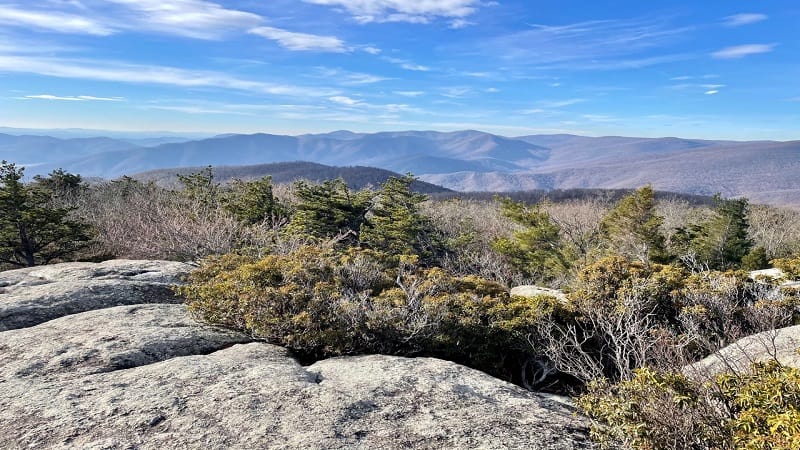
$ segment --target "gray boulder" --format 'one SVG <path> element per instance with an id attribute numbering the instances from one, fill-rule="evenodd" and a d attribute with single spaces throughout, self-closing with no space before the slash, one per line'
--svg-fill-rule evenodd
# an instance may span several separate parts
<path id="1" fill-rule="evenodd" d="M 522 285 L 514 287 L 510 290 L 510 295 L 525 297 L 534 297 L 544 295 L 553 297 L 562 302 L 568 301 L 565 293 L 559 290 L 532 285 Z"/>
<path id="2" fill-rule="evenodd" d="M 98 373 L 109 372 L 146 365 L 180 356 L 206 354 L 252 340 L 248 336 L 227 330 L 203 326 L 193 321 L 188 315 L 184 305 L 168 304 L 148 304 L 108 308 L 60 318 L 29 328 L 0 332 L 0 382 L 17 378 L 22 380 L 35 378 L 56 379 L 75 379 Z"/>
<path id="3" fill-rule="evenodd" d="M 71 282 L 73 308 L 88 310 L 71 314 L 63 307 L 58 311 L 63 317 L 0 332 L 0 440 L 4 449 L 52 448 L 75 449 L 226 449 L 230 448 L 275 449 L 516 448 L 557 449 L 589 448 L 585 423 L 567 403 L 520 388 L 454 363 L 431 358 L 405 358 L 375 355 L 329 359 L 304 367 L 288 350 L 252 339 L 239 333 L 198 324 L 190 319 L 183 304 L 151 304 L 157 301 L 174 302 L 173 296 L 147 296 L 148 304 L 107 307 L 116 302 L 135 301 L 143 297 L 125 298 L 132 290 L 120 287 L 111 301 L 79 301 L 100 283 L 165 285 L 175 281 L 186 268 L 173 263 L 115 262 L 102 265 L 65 265 L 1 274 L 10 298 L 27 298 L 34 306 L 36 289 Z M 39 313 L 27 324 L 44 319 Z"/>
<path id="4" fill-rule="evenodd" d="M 708 357 L 684 368 L 684 373 L 695 378 L 703 379 L 712 378 L 719 374 L 726 372 L 744 373 L 756 362 L 763 362 L 774 359 L 784 365 L 800 369 L 800 356 L 797 352 L 800 347 L 800 325 L 760 333 L 743 338 Z"/>
<path id="5" fill-rule="evenodd" d="M 169 288 L 194 268 L 191 264 L 165 261 L 147 261 L 115 260 L 101 263 L 68 263 L 0 272 L 0 331 L 29 327 L 66 315 L 115 306 L 154 303 L 180 303 Z"/>

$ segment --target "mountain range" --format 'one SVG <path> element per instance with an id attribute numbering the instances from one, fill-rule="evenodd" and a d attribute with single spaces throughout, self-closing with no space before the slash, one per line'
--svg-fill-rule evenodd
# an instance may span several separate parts
<path id="1" fill-rule="evenodd" d="M 505 137 L 477 131 L 468 130 L 453 132 L 416 131 L 367 133 L 338 132 L 289 136 L 264 134 L 222 135 L 200 139 L 176 136 L 154 137 L 64 137 L 0 134 L 0 158 L 27 165 L 30 174 L 43 173 L 57 167 L 86 176 L 110 177 L 168 168 L 214 166 L 242 166 L 282 162 L 303 161 L 335 166 L 369 166 L 401 173 L 414 173 L 422 180 L 460 191 L 508 191 L 538 189 L 601 188 L 631 188 L 650 183 L 659 190 L 708 195 L 718 192 L 727 197 L 745 196 L 757 202 L 800 207 L 800 142 L 752 141 L 747 142 L 672 138 L 590 137 L 563 134 Z"/>
<path id="2" fill-rule="evenodd" d="M 338 167 L 306 162 L 284 162 L 278 163 L 237 166 L 214 166 L 213 171 L 214 181 L 225 184 L 236 179 L 245 180 L 256 179 L 266 176 L 270 176 L 275 184 L 291 183 L 300 179 L 315 182 L 319 182 L 341 178 L 351 189 L 358 190 L 369 187 L 377 187 L 391 177 L 400 175 L 391 171 L 372 167 L 358 166 Z M 182 167 L 148 171 L 132 175 L 132 177 L 144 182 L 151 181 L 162 186 L 171 187 L 178 185 L 178 175 L 187 175 L 201 171 L 204 167 Z M 443 187 L 415 179 L 411 186 L 414 192 L 429 194 L 442 194 L 453 193 L 453 191 Z"/>

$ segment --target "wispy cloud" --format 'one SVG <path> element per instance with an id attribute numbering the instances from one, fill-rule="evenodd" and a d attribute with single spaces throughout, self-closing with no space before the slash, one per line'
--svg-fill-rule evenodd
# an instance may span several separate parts
<path id="1" fill-rule="evenodd" d="M 217 109 L 199 106 L 173 106 L 151 105 L 146 107 L 146 109 L 152 109 L 191 114 L 201 115 L 210 114 L 233 115 L 252 115 L 254 114 L 228 109 Z"/>
<path id="2" fill-rule="evenodd" d="M 465 18 L 475 13 L 481 4 L 481 0 L 359 0 L 355 1 L 349 0 L 302 0 L 307 3 L 339 7 L 351 14 L 355 20 L 361 23 L 380 22 L 394 22 L 429 23 L 438 18 L 450 19 L 450 26 L 456 28 L 467 25 Z"/>
<path id="3" fill-rule="evenodd" d="M 260 25 L 264 19 L 260 16 L 249 12 L 226 8 L 216 3 L 202 0 L 175 0 L 171 1 L 155 0 L 106 0 L 106 2 L 122 6 L 124 10 L 111 12 L 122 14 L 123 20 L 119 21 L 112 17 L 108 18 L 119 28 L 138 30 L 147 29 L 169 34 L 174 34 L 203 39 L 215 39 L 227 32 L 237 32 L 243 29 L 249 29 Z"/>
<path id="4" fill-rule="evenodd" d="M 669 89 L 678 90 L 718 90 L 726 86 L 725 84 L 713 84 L 691 83 L 683 83 L 679 84 L 676 84 L 669 86 Z"/>
<path id="5" fill-rule="evenodd" d="M 468 20 L 461 18 L 460 18 L 452 20 L 449 24 L 449 28 L 454 29 L 459 29 L 467 27 L 473 25 L 475 25 L 475 23 Z"/>
<path id="6" fill-rule="evenodd" d="M 348 51 L 344 43 L 341 39 L 331 36 L 323 36 L 305 33 L 293 32 L 277 28 L 263 26 L 249 30 L 249 33 L 261 36 L 267 39 L 273 40 L 283 47 L 295 51 L 316 51 L 342 53 Z"/>
<path id="7" fill-rule="evenodd" d="M 773 51 L 775 44 L 746 44 L 748 45 L 743 45 L 727 47 L 712 53 L 712 57 L 719 59 L 737 59 L 752 55 L 767 53 Z"/>
<path id="8" fill-rule="evenodd" d="M 394 91 L 394 94 L 406 97 L 418 97 L 423 95 L 426 93 L 423 91 Z"/>
<path id="9" fill-rule="evenodd" d="M 120 63 L 81 59 L 67 59 L 12 55 L 0 55 L 0 72 L 36 74 L 64 78 L 161 85 L 202 88 L 221 88 L 263 94 L 308 97 L 318 97 L 335 95 L 335 91 L 328 89 L 311 88 L 291 85 L 250 80 L 239 78 L 223 73 L 211 71 L 196 71 L 164 66 L 154 66 Z"/>
<path id="10" fill-rule="evenodd" d="M 706 95 L 714 95 L 719 93 L 719 90 L 713 89 L 711 90 L 709 90 L 704 93 Z"/>
<path id="11" fill-rule="evenodd" d="M 672 26 L 668 19 L 642 18 L 636 18 L 625 20 L 599 20 L 560 25 L 531 24 L 529 30 L 508 34 L 477 44 L 488 57 L 497 56 L 517 64 L 534 65 L 541 68 L 601 69 L 635 68 L 664 63 L 686 58 L 689 56 L 672 54 L 652 55 L 653 50 L 668 46 L 687 37 L 692 28 L 684 26 L 680 27 Z"/>
<path id="12" fill-rule="evenodd" d="M 544 108 L 561 108 L 585 102 L 587 99 L 577 98 L 572 99 L 558 100 L 544 100 L 537 103 L 540 106 Z"/>
<path id="13" fill-rule="evenodd" d="M 404 69 L 411 71 L 416 71 L 427 72 L 432 69 L 428 66 L 417 64 L 411 61 L 405 59 L 392 57 L 384 57 L 383 59 L 389 62 L 397 65 Z"/>
<path id="14" fill-rule="evenodd" d="M 728 16 L 723 19 L 723 23 L 727 26 L 735 27 L 740 26 L 747 25 L 763 21 L 768 19 L 768 15 L 757 13 L 743 13 L 739 14 Z"/>
<path id="15" fill-rule="evenodd" d="M 335 103 L 342 105 L 349 106 L 353 106 L 361 104 L 362 102 L 353 98 L 345 96 L 333 96 L 328 99 Z"/>
<path id="16" fill-rule="evenodd" d="M 449 87 L 445 87 L 441 89 L 441 95 L 445 97 L 452 98 L 461 98 L 472 93 L 473 92 L 472 88 L 467 87 L 463 86 L 453 86 Z"/>
<path id="17" fill-rule="evenodd" d="M 356 72 L 352 72 L 340 69 L 336 69 L 324 67 L 318 67 L 319 76 L 331 82 L 346 86 L 350 86 L 367 85 L 381 82 L 393 79 L 391 78 L 371 74 Z"/>
<path id="18" fill-rule="evenodd" d="M 78 15 L 51 11 L 42 11 L 19 8 L 9 5 L 0 5 L 0 24 L 12 26 L 32 27 L 36 29 L 73 34 L 84 34 L 106 36 L 114 32 L 113 28 L 86 17 Z"/>
<path id="19" fill-rule="evenodd" d="M 152 32 L 207 40 L 218 39 L 224 36 L 249 32 L 275 41 L 284 48 L 295 51 L 345 52 L 350 50 L 340 38 L 297 32 L 264 25 L 265 18 L 255 13 L 225 7 L 213 2 L 202 0 L 104 0 L 100 2 L 47 2 L 45 8 L 27 3 L 15 5 L 0 5 L 0 24 L 29 27 L 42 30 L 74 34 L 86 34 L 104 36 L 124 32 Z M 364 47 L 367 52 L 380 51 L 374 47 Z"/>
<path id="20" fill-rule="evenodd" d="M 29 99 L 63 101 L 93 101 L 116 102 L 126 101 L 125 97 L 102 97 L 82 95 L 78 96 L 59 96 L 48 94 L 41 94 L 37 95 L 27 95 L 22 98 Z"/>

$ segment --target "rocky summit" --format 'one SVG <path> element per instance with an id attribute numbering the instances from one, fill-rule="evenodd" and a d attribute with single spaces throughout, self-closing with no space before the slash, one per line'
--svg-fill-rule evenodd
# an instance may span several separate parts
<path id="1" fill-rule="evenodd" d="M 404 358 L 378 355 L 335 358 L 304 366 L 285 349 L 252 339 L 244 334 L 195 323 L 168 288 L 193 268 L 188 264 L 153 261 L 112 261 L 103 263 L 72 263 L 0 273 L 0 440 L 5 448 L 143 449 L 158 448 L 390 449 L 401 448 L 561 449 L 590 448 L 585 423 L 564 400 L 527 391 L 458 364 L 431 358 Z"/>

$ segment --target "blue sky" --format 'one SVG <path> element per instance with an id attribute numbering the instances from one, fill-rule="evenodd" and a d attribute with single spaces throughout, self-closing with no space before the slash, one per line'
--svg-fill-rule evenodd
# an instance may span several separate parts
<path id="1" fill-rule="evenodd" d="M 0 0 L 0 126 L 35 128 L 73 128 L 300 134 L 344 129 L 364 131 L 423 129 L 443 130 L 476 129 L 510 136 L 541 133 L 783 140 L 800 139 L 800 1 L 711 1 L 443 0 Z"/>

